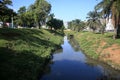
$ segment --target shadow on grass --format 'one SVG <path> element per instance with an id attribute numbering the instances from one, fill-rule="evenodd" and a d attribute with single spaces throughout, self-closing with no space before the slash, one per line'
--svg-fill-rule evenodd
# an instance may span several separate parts
<path id="1" fill-rule="evenodd" d="M 110 38 L 113 39 L 113 35 L 107 35 L 106 38 Z"/>
<path id="2" fill-rule="evenodd" d="M 25 45 L 32 46 L 37 49 L 42 48 L 39 46 L 44 46 L 44 48 L 53 47 L 57 47 L 58 45 L 53 42 L 50 41 L 46 39 L 45 38 L 45 37 L 41 35 L 44 34 L 43 32 L 39 30 L 25 29 L 0 29 L 0 39 L 7 40 L 8 42 L 8 46 L 4 47 L 0 47 L 0 76 L 0 80 L 38 80 L 39 74 L 42 75 L 44 71 L 45 66 L 49 59 L 48 57 L 41 57 L 41 53 L 39 56 L 39 54 L 37 55 L 34 53 L 32 53 L 37 51 L 32 51 L 35 49 L 30 50 L 24 49 L 20 51 L 15 51 L 13 50 L 15 49 L 10 46 L 15 46 L 13 45 L 10 44 L 15 44 L 16 47 L 18 45 L 27 46 Z M 26 47 L 24 48 L 28 48 L 30 47 Z M 36 35 L 38 36 L 35 36 Z M 41 38 L 42 37 L 44 38 Z"/>
<path id="3" fill-rule="evenodd" d="M 60 32 L 58 32 L 54 30 L 46 29 L 47 31 L 54 34 L 55 35 L 64 36 L 64 32 L 58 31 Z"/>
<path id="4" fill-rule="evenodd" d="M 8 40 L 9 42 L 13 41 L 16 42 L 18 40 L 23 42 L 24 41 L 25 43 L 26 41 L 29 46 L 33 46 L 38 47 L 42 45 L 43 46 L 48 47 L 52 45 L 55 46 L 53 45 L 57 45 L 56 44 L 50 41 L 46 38 L 45 39 L 41 39 L 42 37 L 43 36 L 39 34 L 45 34 L 43 32 L 39 30 L 25 29 L 6 29 L 2 28 L 4 29 L 0 29 L 0 39 Z M 18 42 L 17 45 L 21 44 L 21 42 Z M 35 35 L 39 35 L 39 37 L 33 36 Z"/>
<path id="5" fill-rule="evenodd" d="M 39 74 L 43 74 L 44 68 L 46 61 L 46 59 L 35 54 L 29 51 L 27 51 L 17 52 L 7 48 L 1 47 L 0 48 L 0 63 L 1 61 L 0 66 L 0 80 L 38 80 Z"/>
<path id="6" fill-rule="evenodd" d="M 44 33 L 39 30 L 27 29 L 17 29 L 5 28 L 1 28 L 0 30 L 0 34 L 1 38 L 0 36 L 1 40 L 3 38 L 9 40 L 14 40 L 12 39 L 16 40 L 18 38 L 16 37 L 21 37 L 21 38 L 27 35 L 30 35 L 28 36 L 35 34 L 40 36 L 42 35 L 38 35 L 41 33 L 42 34 Z"/>

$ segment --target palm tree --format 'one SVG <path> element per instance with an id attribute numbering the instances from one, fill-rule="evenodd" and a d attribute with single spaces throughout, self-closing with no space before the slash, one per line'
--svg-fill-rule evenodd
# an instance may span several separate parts
<path id="1" fill-rule="evenodd" d="M 95 11 L 90 11 L 88 14 L 88 15 L 87 19 L 88 17 L 87 24 L 89 27 L 89 28 L 93 30 L 94 33 L 96 29 L 97 30 L 99 27 L 100 29 L 100 25 L 99 14 Z"/>
<path id="2" fill-rule="evenodd" d="M 97 9 L 95 10 L 101 10 L 102 16 L 106 18 L 107 16 L 109 20 L 109 18 L 110 14 L 112 17 L 112 22 L 114 26 L 114 31 L 115 35 L 114 33 L 114 38 L 119 38 L 120 36 L 120 0 L 102 0 L 101 2 L 97 4 L 95 8 Z"/>
<path id="3" fill-rule="evenodd" d="M 115 33 L 114 38 L 119 38 L 120 36 L 120 0 L 114 0 L 111 7 L 112 14 L 112 18 L 115 30 L 114 29 Z"/>

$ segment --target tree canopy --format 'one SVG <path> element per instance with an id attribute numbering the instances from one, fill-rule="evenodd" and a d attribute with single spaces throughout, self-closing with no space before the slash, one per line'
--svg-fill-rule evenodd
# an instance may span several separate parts
<path id="1" fill-rule="evenodd" d="M 111 14 L 112 16 L 112 22 L 114 26 L 114 31 L 115 33 L 114 38 L 116 38 L 120 37 L 120 0 L 103 0 L 95 6 L 95 9 L 99 11 L 99 9 L 102 14 L 102 16 L 106 17 L 104 18 L 108 17 L 109 18 Z"/>
<path id="2" fill-rule="evenodd" d="M 50 4 L 45 0 L 36 0 L 34 4 L 30 5 L 27 9 L 25 6 L 21 7 L 20 8 L 18 11 L 18 15 L 16 21 L 17 24 L 23 26 L 24 27 L 28 26 L 29 27 L 35 27 L 39 28 L 43 25 L 46 24 L 46 21 L 51 10 L 51 4 Z"/>
<path id="3" fill-rule="evenodd" d="M 12 1 L 10 0 L 0 0 L 0 19 L 3 23 L 3 26 L 5 26 L 5 22 L 10 22 L 11 21 L 11 17 L 12 17 L 17 14 L 12 10 L 14 9 L 10 9 L 8 6 L 8 5 L 12 5 Z"/>
<path id="4" fill-rule="evenodd" d="M 63 25 L 63 21 L 59 19 L 53 18 L 47 22 L 48 27 L 52 28 L 50 29 L 54 28 L 56 31 L 58 29 L 62 29 Z"/>
<path id="5" fill-rule="evenodd" d="M 85 22 L 80 20 L 81 19 L 77 19 L 73 20 L 69 22 L 68 23 L 68 28 L 75 31 L 79 31 L 78 32 L 83 30 L 84 28 L 85 30 L 86 25 L 85 27 Z"/>

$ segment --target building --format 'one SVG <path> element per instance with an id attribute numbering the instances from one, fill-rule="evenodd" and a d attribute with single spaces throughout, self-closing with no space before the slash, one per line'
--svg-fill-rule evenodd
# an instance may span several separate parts
<path id="1" fill-rule="evenodd" d="M 2 28 L 3 22 L 0 22 L 0 28 Z"/>
<path id="2" fill-rule="evenodd" d="M 68 28 L 68 22 L 62 22 L 64 23 L 64 26 L 67 30 Z"/>
<path id="3" fill-rule="evenodd" d="M 114 27 L 112 23 L 112 19 L 109 19 L 109 20 L 106 26 L 105 30 L 108 31 L 114 31 Z"/>

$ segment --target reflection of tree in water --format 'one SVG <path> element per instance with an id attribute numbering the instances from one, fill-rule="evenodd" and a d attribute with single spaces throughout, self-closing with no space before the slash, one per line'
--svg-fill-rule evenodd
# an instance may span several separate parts
<path id="1" fill-rule="evenodd" d="M 42 75 L 49 74 L 51 71 L 51 66 L 50 68 L 51 60 L 49 60 L 47 64 L 47 61 L 46 64 L 44 66 L 43 70 L 41 74 L 38 75 L 40 75 L 39 78 L 40 79 L 44 76 Z"/>
<path id="2" fill-rule="evenodd" d="M 73 35 L 71 35 L 67 38 L 69 38 L 70 43 L 74 50 L 75 52 L 76 50 L 76 52 L 80 50 L 79 45 L 79 43 L 75 40 Z"/>
<path id="3" fill-rule="evenodd" d="M 110 76 L 102 76 L 101 78 L 97 78 L 97 80 L 120 80 L 120 78 L 118 78 Z"/>
<path id="4" fill-rule="evenodd" d="M 112 68 L 106 64 L 102 63 L 98 61 L 96 61 L 87 57 L 86 60 L 86 64 L 92 67 L 98 66 L 101 65 L 102 67 L 101 66 L 101 71 L 103 75 L 100 75 L 102 76 L 96 79 L 98 80 L 120 80 L 120 71 L 118 71 Z"/>
<path id="5" fill-rule="evenodd" d="M 53 53 L 55 54 L 58 54 L 63 52 L 63 49 L 62 48 L 57 50 Z"/>
<path id="6" fill-rule="evenodd" d="M 47 61 L 44 67 L 43 74 L 39 74 L 42 76 L 40 76 L 39 77 L 40 80 L 43 75 L 45 75 L 50 74 L 51 70 L 51 66 L 53 63 L 52 58 L 53 60 L 53 54 L 51 54 L 51 58 L 52 59 L 48 60 L 48 63 Z M 58 54 L 64 51 L 63 50 L 62 48 L 57 50 L 53 53 L 55 54 Z"/>

